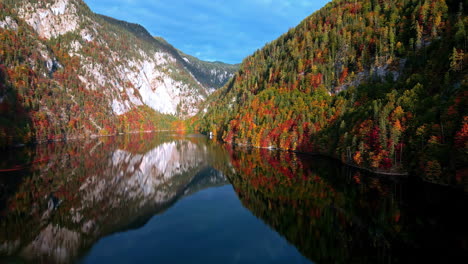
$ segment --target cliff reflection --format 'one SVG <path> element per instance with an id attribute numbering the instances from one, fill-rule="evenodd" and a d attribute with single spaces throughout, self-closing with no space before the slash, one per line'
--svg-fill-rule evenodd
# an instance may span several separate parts
<path id="1" fill-rule="evenodd" d="M 0 210 L 0 256 L 18 256 L 36 262 L 54 262 L 63 263 L 72 261 L 101 237 L 114 232 L 137 227 L 142 225 L 155 214 L 160 213 L 182 196 L 190 194 L 206 187 L 227 184 L 225 176 L 207 167 L 220 161 L 214 161 L 226 157 L 222 149 L 202 137 L 184 137 L 161 134 L 143 134 L 131 136 L 111 138 L 103 138 L 85 142 L 62 144 L 41 145 L 25 154 L 23 158 L 28 165 L 27 169 L 4 176 L 0 181 L 2 186 L 12 186 L 4 182 L 12 178 L 21 178 L 14 189 L 10 188 L 2 198 L 4 206 Z"/>

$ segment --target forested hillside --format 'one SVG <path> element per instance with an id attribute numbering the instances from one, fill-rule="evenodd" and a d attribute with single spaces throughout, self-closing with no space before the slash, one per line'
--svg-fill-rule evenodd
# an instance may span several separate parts
<path id="1" fill-rule="evenodd" d="M 467 17 L 468 1 L 422 0 L 335 0 L 306 19 L 296 27 L 244 60 L 238 73 L 225 87 L 212 95 L 199 115 L 198 125 L 201 131 L 213 134 L 230 143 L 325 154 L 338 158 L 347 163 L 379 172 L 394 173 L 412 172 L 436 183 L 468 186 L 468 157 L 467 75 L 468 21 Z"/>

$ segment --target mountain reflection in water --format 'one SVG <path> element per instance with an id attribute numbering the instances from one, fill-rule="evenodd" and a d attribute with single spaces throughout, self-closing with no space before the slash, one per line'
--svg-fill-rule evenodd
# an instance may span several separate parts
<path id="1" fill-rule="evenodd" d="M 29 260 L 40 260 L 44 262 L 69 262 L 101 237 L 111 233 L 142 225 L 153 215 L 165 210 L 180 197 L 205 187 L 227 184 L 226 178 L 213 170 L 209 178 L 194 182 L 197 172 L 216 162 L 211 160 L 216 153 L 214 144 L 209 145 L 204 137 L 183 137 L 167 135 L 142 134 L 137 136 L 102 138 L 86 142 L 62 144 L 41 145 L 25 155 L 35 160 L 46 160 L 46 162 L 32 165 L 28 170 L 1 176 L 11 178 L 22 177 L 22 181 L 12 188 L 10 179 L 2 179 L 3 190 L 10 193 L 5 207 L 1 209 L 0 256 L 17 254 Z"/>
<path id="2" fill-rule="evenodd" d="M 342 263 L 396 263 L 411 260 L 447 261 L 452 256 L 467 255 L 467 217 L 462 215 L 468 198 L 462 193 L 404 179 L 384 180 L 343 166 L 327 159 L 266 150 L 235 148 L 217 143 L 197 135 L 182 136 L 165 133 L 103 138 L 82 142 L 58 143 L 6 152 L 0 162 L 0 168 L 10 168 L 17 164 L 29 164 L 22 170 L 0 174 L 0 260 L 14 261 L 23 260 L 46 263 L 67 263 L 82 260 L 92 263 L 101 248 L 119 248 L 124 246 L 114 234 L 119 233 L 122 238 L 134 240 L 135 247 L 125 248 L 142 258 L 137 251 L 158 244 L 142 262 L 163 261 L 160 252 L 178 252 L 176 256 L 168 256 L 177 262 L 234 262 L 279 263 L 327 262 Z M 183 233 L 172 230 L 157 230 L 158 225 L 180 222 L 183 216 Z M 110 261 L 133 259 L 122 249 L 105 260 Z M 148 232 L 151 240 L 143 241 L 132 230 Z M 204 203 L 211 209 L 203 218 L 193 216 L 202 212 Z M 193 251 L 197 246 L 207 247 L 203 252 Z M 212 188 L 229 184 L 234 187 L 220 189 Z M 170 237 L 174 244 L 160 242 Z M 213 199 L 200 199 L 205 194 Z M 282 249 L 272 253 L 271 248 Z"/>

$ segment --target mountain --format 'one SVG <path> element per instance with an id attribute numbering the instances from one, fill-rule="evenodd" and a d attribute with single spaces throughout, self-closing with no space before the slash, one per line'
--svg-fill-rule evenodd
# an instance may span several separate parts
<path id="1" fill-rule="evenodd" d="M 467 48 L 467 1 L 431 0 L 335 0 L 303 21 L 299 25 L 244 60 L 235 76 L 226 86 L 212 94 L 196 119 L 200 130 L 234 144 L 325 154 L 339 159 L 348 164 L 381 173 L 400 174 L 410 172 L 436 183 L 468 186 L 468 117 Z"/>
<path id="2" fill-rule="evenodd" d="M 232 78 L 239 68 L 240 64 L 229 64 L 217 61 L 213 62 L 203 61 L 193 56 L 186 54 L 180 50 L 176 49 L 171 45 L 167 41 L 160 37 L 153 37 L 158 41 L 170 49 L 175 56 L 179 56 L 183 61 L 184 65 L 194 76 L 197 80 L 212 91 L 220 88 L 226 84 L 230 78 Z"/>
<path id="3" fill-rule="evenodd" d="M 197 114 L 199 106 L 214 89 L 225 83 L 233 71 L 230 65 L 205 62 L 190 57 L 196 64 L 188 63 L 187 55 L 181 56 L 178 50 L 160 38 L 154 38 L 141 26 L 93 13 L 82 0 L 47 0 L 43 1 L 5 0 L 0 3 L 0 114 L 0 146 L 20 143 L 112 134 L 132 131 L 170 129 L 175 121 Z M 208 66 L 209 74 L 204 71 Z"/>
<path id="4" fill-rule="evenodd" d="M 195 57 L 186 54 L 179 50 L 178 51 L 179 55 L 183 58 L 186 66 L 203 85 L 210 88 L 212 92 L 215 90 L 220 88 L 226 84 L 234 75 L 238 71 L 240 64 L 228 64 L 221 62 L 208 62 L 200 60 Z"/>
<path id="5" fill-rule="evenodd" d="M 210 90 L 217 89 L 226 84 L 229 79 L 233 77 L 239 66 L 238 64 L 228 64 L 221 62 L 213 62 L 203 61 L 193 56 L 188 55 L 177 49 L 161 37 L 154 37 L 142 26 L 124 21 L 119 20 L 102 15 L 98 15 L 110 23 L 126 29 L 139 38 L 154 44 L 158 48 L 170 54 L 188 70 L 192 74 L 194 78 L 206 88 Z"/>

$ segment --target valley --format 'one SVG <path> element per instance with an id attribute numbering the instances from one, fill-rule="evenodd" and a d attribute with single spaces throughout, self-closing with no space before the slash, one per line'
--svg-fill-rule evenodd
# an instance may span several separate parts
<path id="1" fill-rule="evenodd" d="M 182 1 L 0 0 L 0 263 L 356 263 L 457 262 L 457 256 L 468 257 L 466 204 L 468 195 L 468 0 L 430 0 L 234 1 L 186 0 Z"/>

